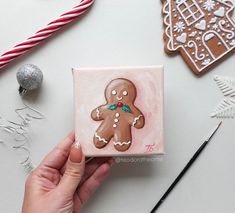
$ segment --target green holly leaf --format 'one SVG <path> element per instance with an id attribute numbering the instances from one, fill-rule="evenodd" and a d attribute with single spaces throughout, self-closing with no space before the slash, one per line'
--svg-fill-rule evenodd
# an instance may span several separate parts
<path id="1" fill-rule="evenodd" d="M 131 111 L 132 110 L 128 107 L 130 106 L 124 105 L 122 107 L 123 112 L 124 111 L 130 113 Z"/>
<path id="2" fill-rule="evenodd" d="M 117 104 L 113 104 L 107 107 L 109 108 L 107 109 L 111 110 L 115 110 L 117 108 Z"/>

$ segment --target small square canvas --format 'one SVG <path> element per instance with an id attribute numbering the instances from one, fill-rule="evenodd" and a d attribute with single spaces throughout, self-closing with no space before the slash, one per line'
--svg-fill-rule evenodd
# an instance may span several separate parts
<path id="1" fill-rule="evenodd" d="M 136 156 L 141 155 L 164 154 L 163 117 L 163 66 L 150 66 L 148 67 L 125 67 L 103 68 L 83 68 L 73 69 L 74 83 L 75 119 L 75 133 L 76 141 L 80 141 L 84 154 L 89 157 L 102 156 Z"/>

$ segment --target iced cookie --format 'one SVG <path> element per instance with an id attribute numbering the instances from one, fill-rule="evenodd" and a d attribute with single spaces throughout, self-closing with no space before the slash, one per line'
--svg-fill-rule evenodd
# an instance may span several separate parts
<path id="1" fill-rule="evenodd" d="M 234 53 L 235 47 L 235 23 L 231 18 L 234 7 L 232 1 L 212 0 L 163 0 L 163 10 L 165 31 L 164 35 L 165 45 L 165 53 L 171 54 L 180 53 L 185 61 L 195 74 L 202 75 L 215 65 L 223 60 L 228 56 Z"/>

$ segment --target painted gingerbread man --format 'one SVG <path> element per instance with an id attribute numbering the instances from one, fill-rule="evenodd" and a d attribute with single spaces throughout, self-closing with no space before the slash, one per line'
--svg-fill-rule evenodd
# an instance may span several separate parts
<path id="1" fill-rule="evenodd" d="M 132 137 L 131 128 L 134 127 L 138 129 L 143 128 L 145 123 L 145 119 L 143 114 L 134 104 L 137 94 L 136 88 L 134 84 L 130 81 L 126 79 L 122 78 L 118 78 L 111 81 L 106 87 L 105 92 L 106 104 L 100 106 L 95 109 L 91 112 L 91 118 L 96 121 L 102 121 L 101 125 L 99 126 L 94 135 L 93 141 L 95 146 L 98 148 L 104 148 L 113 138 L 113 143 L 116 150 L 120 151 L 124 151 L 128 150 L 131 145 L 132 141 Z"/>

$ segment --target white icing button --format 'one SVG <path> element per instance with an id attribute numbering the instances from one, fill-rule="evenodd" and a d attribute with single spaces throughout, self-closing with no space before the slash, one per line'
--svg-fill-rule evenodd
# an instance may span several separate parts
<path id="1" fill-rule="evenodd" d="M 114 120 L 114 122 L 118 123 L 116 122 L 120 121 L 116 118 Z"/>
<path id="2" fill-rule="evenodd" d="M 118 126 L 115 124 L 113 124 L 113 127 L 116 128 Z"/>
<path id="3" fill-rule="evenodd" d="M 119 117 L 120 115 L 121 114 L 117 113 L 116 112 L 115 117 Z"/>

